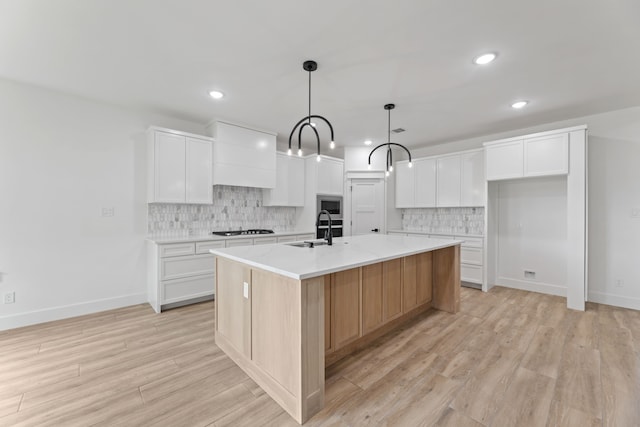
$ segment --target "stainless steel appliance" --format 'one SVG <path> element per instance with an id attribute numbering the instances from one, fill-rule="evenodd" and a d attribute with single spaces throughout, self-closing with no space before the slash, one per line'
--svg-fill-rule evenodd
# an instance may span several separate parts
<path id="1" fill-rule="evenodd" d="M 317 195 L 317 204 L 316 209 L 318 213 L 323 210 L 327 211 L 331 215 L 332 223 L 332 237 L 343 237 L 343 198 L 340 196 Z M 327 233 L 329 226 L 329 221 L 326 219 L 319 219 L 316 229 L 316 238 L 320 239 L 325 238 L 325 234 Z"/>
<path id="2" fill-rule="evenodd" d="M 324 210 L 328 211 L 331 215 L 332 219 L 342 219 L 343 215 L 343 198 L 340 196 L 333 196 L 317 195 L 317 212 Z"/>

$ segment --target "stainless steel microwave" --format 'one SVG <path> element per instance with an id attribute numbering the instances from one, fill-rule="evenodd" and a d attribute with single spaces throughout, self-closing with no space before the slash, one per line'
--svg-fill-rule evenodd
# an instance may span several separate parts
<path id="1" fill-rule="evenodd" d="M 336 218 L 342 218 L 343 214 L 343 198 L 340 196 L 329 196 L 317 195 L 317 208 L 318 212 L 325 210 L 329 212 L 332 216 Z"/>

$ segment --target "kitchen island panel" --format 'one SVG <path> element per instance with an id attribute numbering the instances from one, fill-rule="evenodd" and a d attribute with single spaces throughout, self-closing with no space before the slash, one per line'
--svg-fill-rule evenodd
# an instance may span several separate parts
<path id="1" fill-rule="evenodd" d="M 459 311 L 460 301 L 460 245 L 450 246 L 433 252 L 433 297 L 432 306 L 437 309 L 455 314 Z"/>

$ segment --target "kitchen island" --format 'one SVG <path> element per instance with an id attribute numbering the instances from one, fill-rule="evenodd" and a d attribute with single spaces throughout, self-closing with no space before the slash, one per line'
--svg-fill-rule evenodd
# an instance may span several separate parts
<path id="1" fill-rule="evenodd" d="M 455 313 L 459 310 L 460 274 L 460 241 L 389 235 L 366 235 L 334 239 L 333 246 L 321 245 L 312 248 L 283 244 L 217 249 L 210 250 L 216 257 L 216 344 L 298 422 L 302 424 L 323 408 L 325 367 L 356 350 L 414 317 L 432 308 Z"/>

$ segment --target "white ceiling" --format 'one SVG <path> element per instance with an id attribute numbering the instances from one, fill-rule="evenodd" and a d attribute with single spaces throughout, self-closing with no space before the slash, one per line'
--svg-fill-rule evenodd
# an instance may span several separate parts
<path id="1" fill-rule="evenodd" d="M 392 141 L 415 147 L 525 127 L 640 104 L 640 2 L 636 0 L 439 0 L 314 0 L 216 0 L 0 0 L 0 76 L 131 108 L 149 110 L 203 123 L 219 117 L 279 132 L 279 141 L 286 141 L 293 125 L 307 113 L 307 73 L 301 69 L 303 60 L 316 59 L 320 68 L 312 74 L 312 113 L 323 115 L 334 124 L 337 145 L 360 145 L 364 139 L 386 142 L 387 117 L 382 105 L 395 102 L 391 126 L 408 130 L 392 137 Z M 474 56 L 489 51 L 498 51 L 498 60 L 482 68 L 471 63 Z M 531 100 L 529 107 L 519 111 L 510 108 L 511 102 L 521 99 Z M 227 95 L 222 101 L 213 101 L 207 93 L 218 88 Z M 328 131 L 319 125 L 320 134 L 328 141 Z"/>

